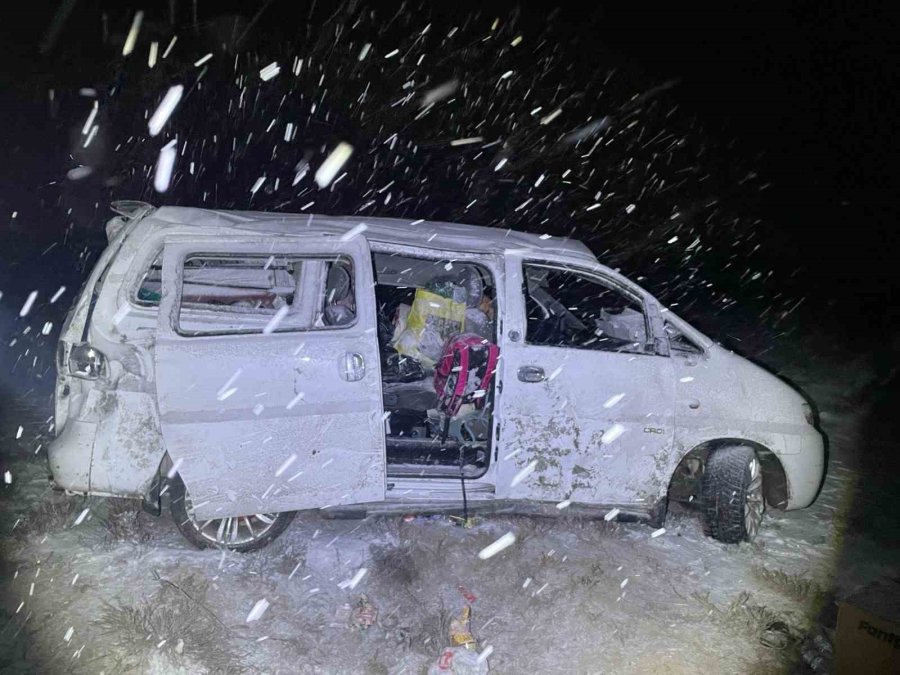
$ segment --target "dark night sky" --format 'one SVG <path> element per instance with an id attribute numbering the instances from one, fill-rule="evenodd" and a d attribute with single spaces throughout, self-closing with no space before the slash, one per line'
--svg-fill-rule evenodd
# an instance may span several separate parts
<path id="1" fill-rule="evenodd" d="M 489 196 L 476 223 L 493 222 L 497 204 L 539 193 L 530 170 L 540 173 L 548 156 L 564 167 L 570 162 L 602 181 L 626 164 L 617 145 L 584 161 L 580 144 L 562 142 L 573 130 L 610 115 L 610 136 L 618 136 L 630 113 L 621 112 L 636 98 L 650 135 L 672 107 L 672 147 L 711 150 L 685 171 L 678 152 L 646 152 L 671 163 L 670 182 L 696 192 L 678 201 L 660 187 L 641 202 L 650 168 L 614 183 L 618 211 L 636 214 L 588 224 L 584 199 L 600 202 L 598 187 L 562 181 L 558 165 L 535 202 L 558 203 L 551 226 L 522 229 L 567 235 L 551 227 L 577 221 L 579 235 L 611 266 L 602 249 L 626 259 L 622 270 L 711 337 L 778 372 L 791 359 L 796 371 L 821 380 L 834 441 L 847 487 L 832 528 L 846 548 L 838 566 L 853 564 L 880 573 L 889 568 L 876 559 L 860 562 L 874 550 L 896 551 L 897 408 L 900 403 L 900 303 L 892 300 L 900 289 L 900 225 L 895 132 L 900 116 L 900 17 L 896 0 L 786 0 L 771 2 L 604 0 L 558 4 L 531 0 L 412 0 L 407 3 L 359 0 L 364 7 L 378 8 L 376 23 L 392 11 L 415 12 L 420 7 L 451 26 L 480 11 L 480 24 L 460 32 L 469 43 L 487 43 L 482 61 L 460 57 L 446 69 L 473 86 L 475 103 L 437 131 L 451 133 L 485 124 L 485 145 L 447 160 L 448 138 L 414 125 L 416 101 L 397 114 L 392 105 L 365 103 L 365 114 L 378 120 L 393 114 L 410 136 L 396 154 L 440 157 L 419 173 L 415 167 L 390 209 L 407 199 L 424 210 L 437 201 L 466 204 L 458 175 L 474 176 L 472 194 Z M 257 67 L 278 58 L 283 67 L 296 54 L 321 56 L 334 45 L 334 34 L 315 27 L 347 6 L 340 0 L 5 0 L 0 18 L 0 393 L 0 440 L 20 429 L 26 400 L 45 430 L 50 420 L 56 343 L 63 317 L 105 240 L 102 229 L 111 196 L 195 205 L 196 192 L 223 192 L 241 208 L 260 205 L 246 188 L 261 174 L 275 183 L 268 205 L 282 199 L 276 176 L 289 185 L 301 151 L 320 161 L 339 133 L 355 146 L 356 173 L 335 190 L 317 190 L 315 212 L 351 213 L 363 189 L 375 190 L 375 169 L 365 176 L 384 141 L 359 119 L 322 103 L 310 136 L 284 150 L 262 142 L 259 125 L 279 113 L 286 75 L 260 86 Z M 536 70 L 544 55 L 536 44 L 546 28 L 573 67 L 568 93 L 584 94 L 549 132 L 533 114 L 507 114 L 527 102 L 520 90 L 492 84 L 494 60 L 509 57 L 483 37 L 494 16 L 506 21 L 518 12 L 514 30 L 529 36 L 514 57 L 524 70 Z M 189 91 L 165 131 L 195 149 L 218 131 L 215 148 L 225 148 L 196 173 L 179 166 L 180 180 L 163 196 L 148 188 L 164 134 L 149 140 L 144 114 L 175 81 Z M 91 99 L 79 95 L 80 87 L 97 87 L 107 146 L 98 132 L 96 172 L 84 181 L 66 180 L 66 171 L 87 161 L 80 134 Z M 506 176 L 491 166 L 489 145 L 513 146 L 516 135 L 486 117 L 496 91 L 504 121 L 556 137 L 537 153 L 524 142 L 512 150 Z M 328 71 L 330 88 L 348 71 L 356 87 L 373 72 L 393 98 L 405 82 L 403 66 L 363 63 L 342 46 L 349 68 Z M 216 58 L 201 92 L 193 55 L 218 49 L 239 14 L 253 25 L 235 60 Z M 146 67 L 147 41 L 170 39 L 169 7 L 176 8 L 181 51 L 151 73 Z M 444 43 L 458 53 L 478 50 L 449 41 L 444 30 L 415 85 L 416 95 L 451 77 L 439 68 Z M 122 59 L 120 46 L 136 9 L 146 10 L 141 58 Z M 243 127 L 228 102 L 247 73 L 254 102 Z M 39 48 L 59 7 L 73 7 L 55 45 L 45 54 Z M 308 107 L 321 88 L 309 66 L 295 98 Z M 397 31 L 374 44 L 410 46 L 412 22 L 397 21 Z M 591 87 L 613 68 L 627 73 L 602 97 Z M 400 167 L 383 160 L 376 181 L 404 182 Z M 723 196 L 734 177 L 749 170 L 759 176 Z M 641 96 L 670 80 L 678 83 L 657 99 Z M 24 318 L 19 309 L 33 288 L 40 298 Z M 684 118 L 697 118 L 705 134 L 685 132 Z M 310 175 L 285 204 L 314 189 Z M 108 14 L 110 39 L 102 44 L 102 13 Z M 2 448 L 24 448 L 32 430 Z M 702 257 L 686 242 L 703 235 Z M 63 92 L 54 112 L 48 90 Z M 192 3 L 204 28 L 190 25 Z M 234 149 L 257 130 L 256 144 Z M 68 289 L 55 304 L 48 299 L 63 285 Z M 820 546 L 803 538 L 787 545 Z M 311 113 L 283 118 L 310 121 Z M 808 597 L 820 599 L 817 582 Z"/>
<path id="2" fill-rule="evenodd" d="M 779 235 L 771 240 L 771 259 L 784 267 L 799 267 L 813 303 L 826 308 L 834 299 L 872 313 L 893 291 L 893 260 L 899 250 L 896 233 L 897 211 L 891 191 L 890 161 L 897 106 L 898 23 L 888 3 L 810 2 L 731 5 L 724 3 L 605 2 L 588 11 L 564 4 L 557 19 L 582 40 L 615 51 L 632 68 L 640 69 L 656 80 L 681 79 L 673 96 L 723 144 L 733 144 L 736 156 L 749 157 L 772 187 L 760 196 L 762 213 L 774 223 Z M 6 17 L 0 26 L 0 38 L 7 49 L 0 75 L 5 91 L 0 100 L 15 136 L 9 141 L 27 155 L 29 120 L 51 81 L 77 86 L 102 67 L 104 57 L 96 53 L 99 7 L 112 7 L 125 18 L 134 8 L 167 7 L 169 3 L 77 1 L 59 43 L 79 46 L 80 58 L 37 55 L 36 49 L 58 3 L 35 3 L 32 12 Z M 289 35 L 285 20 L 298 5 L 274 0 L 264 11 L 258 27 Z M 36 184 L 60 169 L 32 156 L 18 172 L 34 171 Z M 547 10 L 523 9 L 523 25 L 542 23 Z M 487 3 L 459 2 L 438 11 L 466 13 Z M 231 3 L 250 18 L 264 2 Z M 516 5 L 506 1 L 495 5 L 498 17 L 507 13 Z M 213 4 L 199 0 L 200 13 L 213 12 Z M 0 195 L 5 206 L 16 208 L 9 195 Z M 586 57 L 581 67 L 587 71 L 596 65 Z M 227 3 L 215 3 L 215 11 L 227 11 Z"/>
<path id="3" fill-rule="evenodd" d="M 899 19 L 887 6 L 870 3 L 809 2 L 754 4 L 736 10 L 727 3 L 696 5 L 677 3 L 628 3 L 627 9 L 612 4 L 596 21 L 603 39 L 652 70 L 683 77 L 678 95 L 713 129 L 726 138 L 737 137 L 737 148 L 748 153 L 762 151 L 760 166 L 774 185 L 765 202 L 767 214 L 782 227 L 796 231 L 798 244 L 809 252 L 809 267 L 823 281 L 849 284 L 852 288 L 841 290 L 836 283 L 826 292 L 841 294 L 857 289 L 872 294 L 891 280 L 898 247 L 896 208 L 890 186 L 897 181 L 889 167 L 896 150 L 898 51 Z"/>

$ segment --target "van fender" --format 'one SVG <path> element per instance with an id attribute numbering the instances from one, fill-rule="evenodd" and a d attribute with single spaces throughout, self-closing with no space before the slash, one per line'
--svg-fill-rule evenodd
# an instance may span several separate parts
<path id="1" fill-rule="evenodd" d="M 711 438 L 701 441 L 688 450 L 676 454 L 680 459 L 673 469 L 668 498 L 682 502 L 686 497 L 695 495 L 690 486 L 698 485 L 709 456 L 719 448 L 734 446 L 747 446 L 754 450 L 761 464 L 763 473 L 763 487 L 765 500 L 768 507 L 783 510 L 788 507 L 791 495 L 786 473 L 776 449 L 755 439 L 737 435 Z"/>
<path id="2" fill-rule="evenodd" d="M 155 396 L 148 392 L 118 389 L 104 392 L 104 404 L 98 408 L 98 422 L 91 460 L 90 483 L 91 491 L 130 497 L 144 497 L 151 489 L 158 475 L 165 453 Z"/>

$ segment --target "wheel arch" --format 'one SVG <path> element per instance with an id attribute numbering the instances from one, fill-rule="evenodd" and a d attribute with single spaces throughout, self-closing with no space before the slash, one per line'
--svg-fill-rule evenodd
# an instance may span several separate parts
<path id="1" fill-rule="evenodd" d="M 155 516 L 160 516 L 164 500 L 167 504 L 169 498 L 167 482 L 169 481 L 168 475 L 174 465 L 168 452 L 164 451 L 156 471 L 150 478 L 142 491 L 141 497 L 143 510 Z"/>
<path id="2" fill-rule="evenodd" d="M 763 490 L 767 507 L 784 510 L 789 502 L 790 493 L 786 473 L 780 459 L 771 449 L 756 441 L 735 437 L 723 437 L 705 441 L 695 446 L 683 455 L 676 467 L 671 478 L 669 490 L 671 498 L 678 500 L 694 492 L 693 487 L 694 483 L 698 484 L 705 468 L 708 457 L 714 452 L 722 447 L 745 446 L 752 448 L 760 461 L 763 473 Z"/>

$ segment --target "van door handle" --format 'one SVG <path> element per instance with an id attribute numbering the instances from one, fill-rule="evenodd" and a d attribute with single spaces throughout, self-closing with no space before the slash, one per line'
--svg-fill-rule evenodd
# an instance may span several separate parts
<path id="1" fill-rule="evenodd" d="M 364 358 L 361 354 L 352 352 L 346 352 L 341 359 L 341 375 L 342 379 L 352 382 L 362 380 L 366 371 Z"/>
<path id="2" fill-rule="evenodd" d="M 523 382 L 534 383 L 544 381 L 545 377 L 544 371 L 541 367 L 530 365 L 522 366 L 518 369 L 518 379 Z"/>

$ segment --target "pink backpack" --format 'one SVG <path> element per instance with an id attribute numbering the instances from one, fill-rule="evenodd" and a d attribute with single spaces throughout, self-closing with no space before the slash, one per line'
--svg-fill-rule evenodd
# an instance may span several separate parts
<path id="1" fill-rule="evenodd" d="M 439 399 L 439 408 L 450 416 L 455 415 L 462 404 L 472 402 L 479 408 L 483 407 L 491 379 L 495 372 L 499 354 L 499 347 L 476 334 L 460 334 L 450 338 L 444 346 L 443 353 L 436 366 L 434 377 L 434 387 Z"/>

